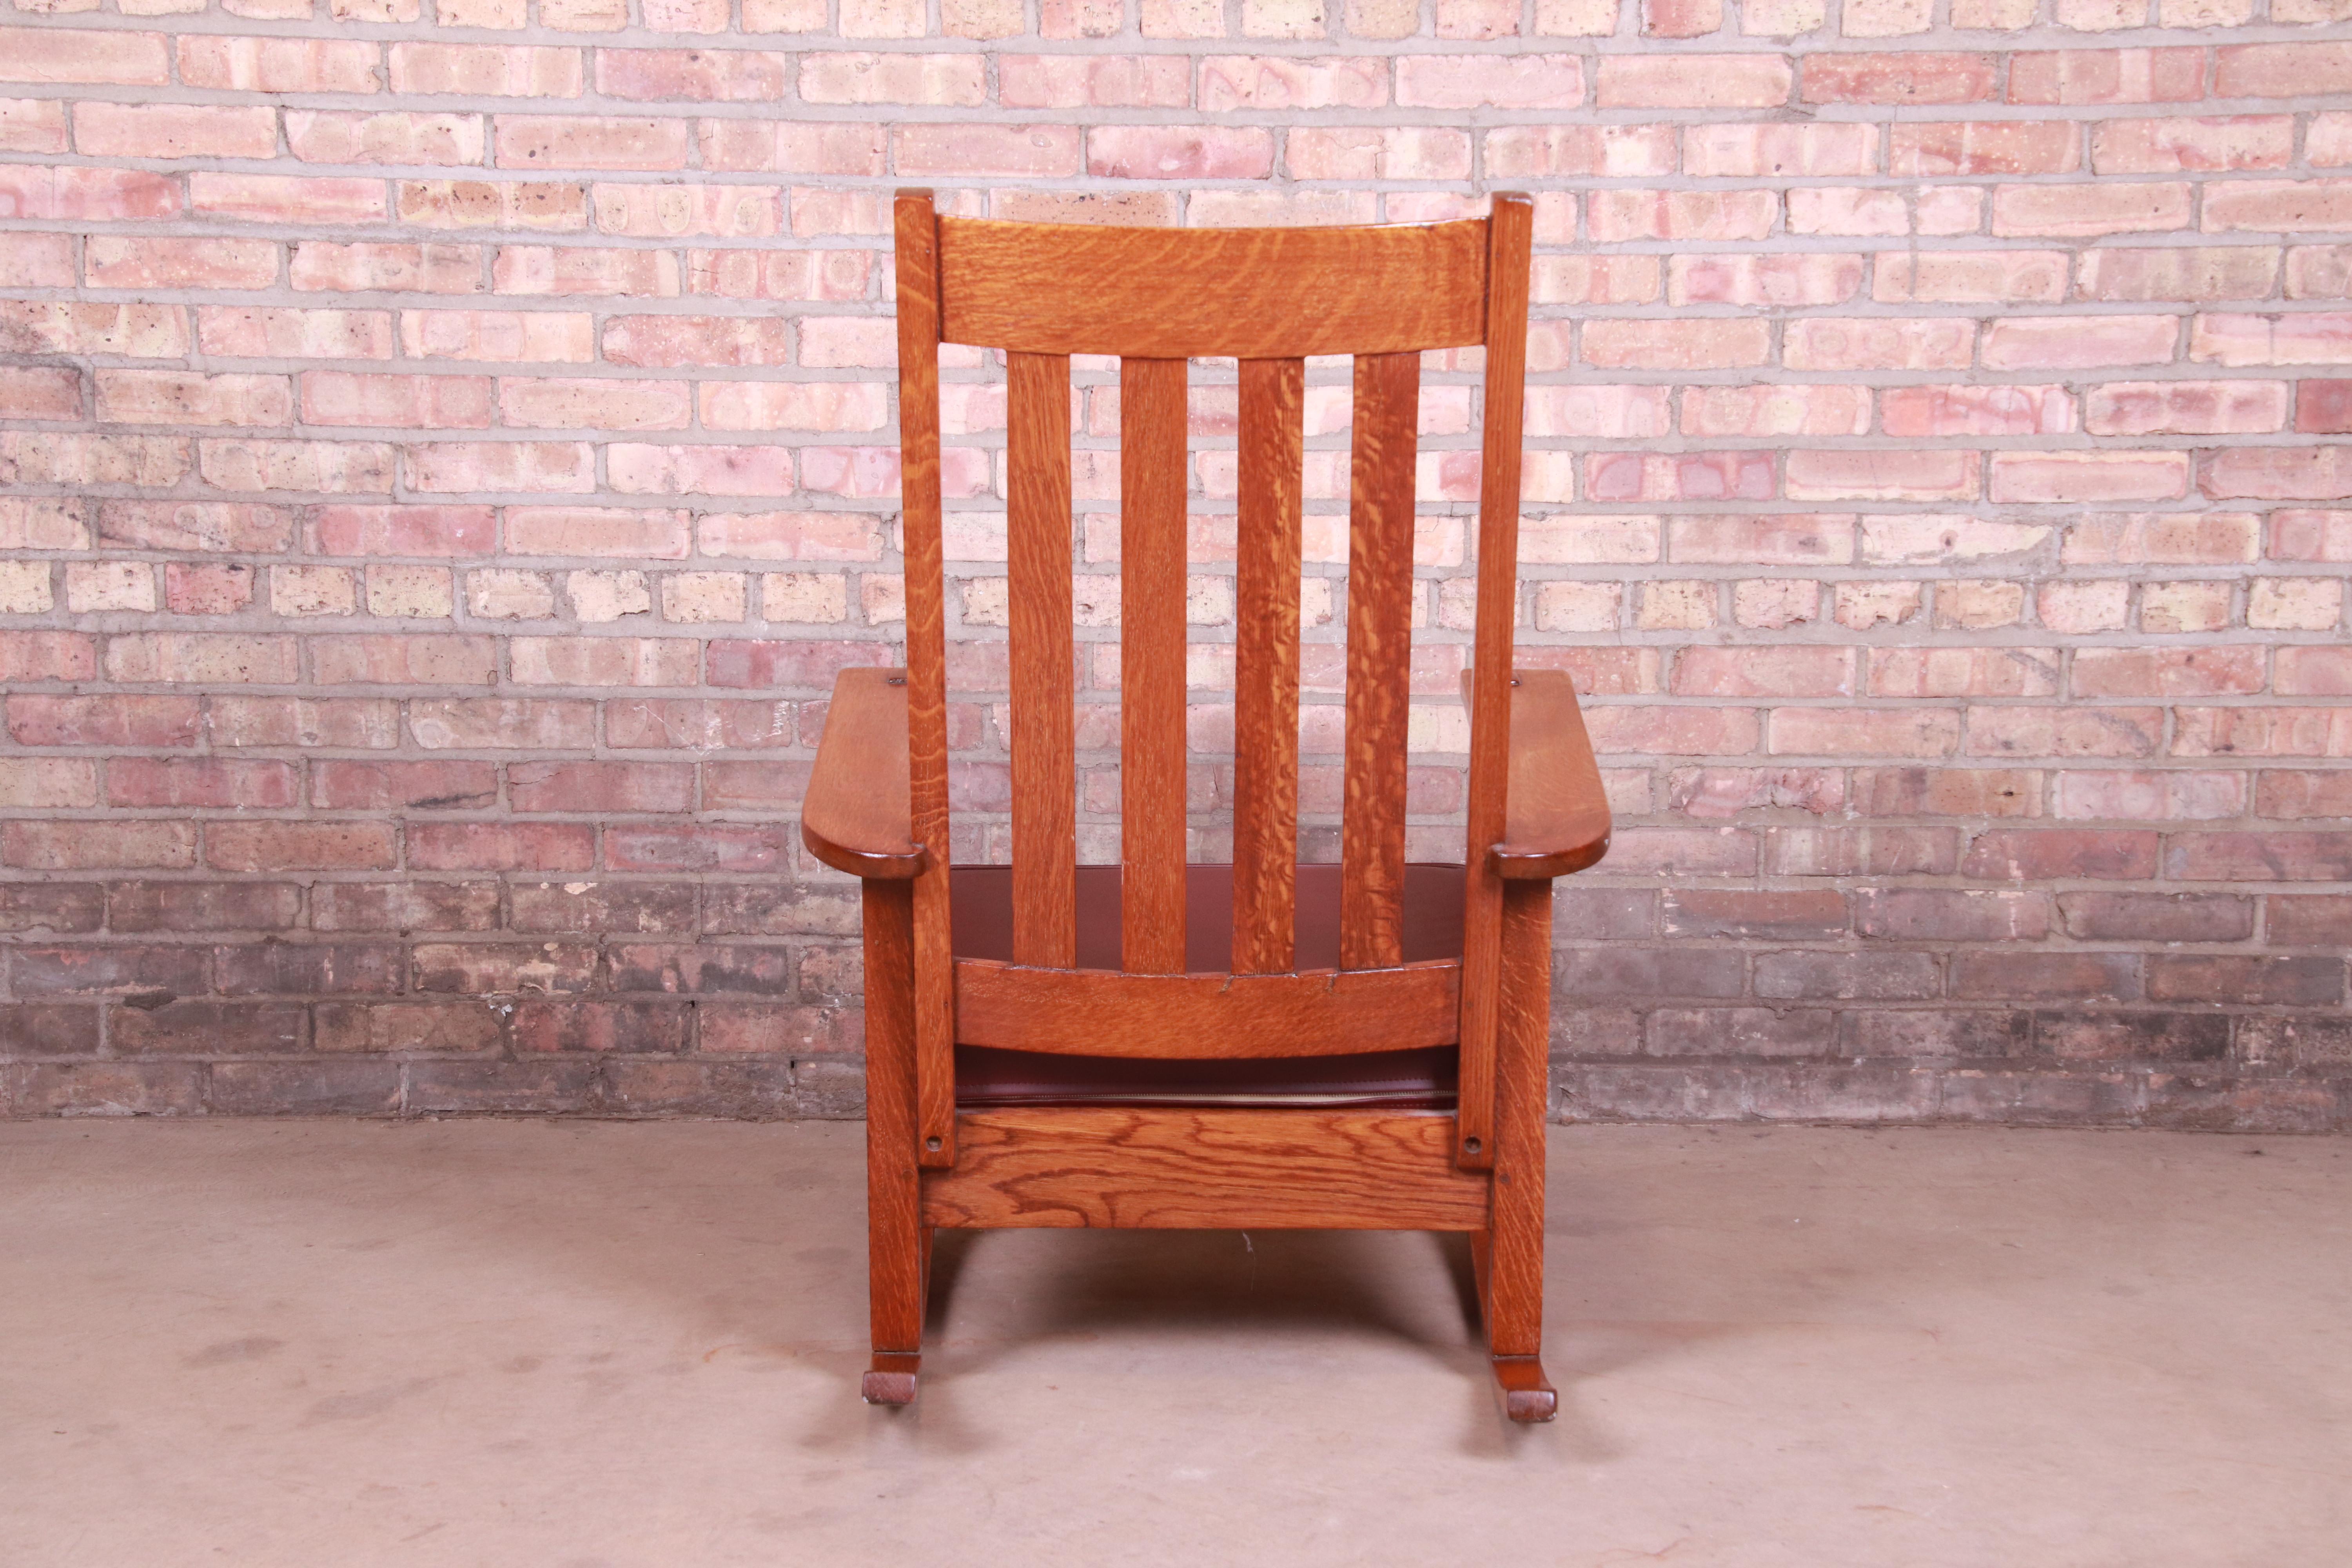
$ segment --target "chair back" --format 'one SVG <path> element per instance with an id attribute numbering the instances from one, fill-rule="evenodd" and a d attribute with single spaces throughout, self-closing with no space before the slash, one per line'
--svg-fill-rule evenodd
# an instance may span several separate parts
<path id="1" fill-rule="evenodd" d="M 1392 969 L 1402 959 L 1419 383 L 1423 351 L 1483 345 L 1486 351 L 1470 783 L 1473 930 L 1483 847 L 1501 837 L 1514 602 L 1530 221 L 1526 196 L 1497 195 L 1490 216 L 1429 225 L 1274 229 L 1171 229 L 1009 223 L 938 216 L 929 192 L 903 191 L 896 209 L 912 820 L 917 840 L 943 847 L 949 826 L 938 364 L 941 342 L 1000 350 L 1006 358 L 1013 963 L 1024 968 L 1072 969 L 1077 954 L 1071 354 L 1119 358 L 1121 968 L 1129 974 L 1177 974 L 1186 968 L 1187 361 L 1225 355 L 1239 360 L 1232 952 L 1236 975 L 1292 972 L 1298 831 L 1304 363 L 1308 355 L 1353 355 L 1339 963 L 1346 971 Z M 943 895 L 947 856 L 934 852 L 932 872 Z"/>

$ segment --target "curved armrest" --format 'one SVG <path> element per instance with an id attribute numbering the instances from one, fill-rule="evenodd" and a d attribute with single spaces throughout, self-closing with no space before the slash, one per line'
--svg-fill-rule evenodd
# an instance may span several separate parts
<path id="1" fill-rule="evenodd" d="M 839 673 L 802 808 L 803 843 L 824 864 L 866 879 L 903 879 L 918 877 L 930 865 L 926 847 L 911 840 L 908 709 L 905 670 L 858 667 Z"/>
<path id="2" fill-rule="evenodd" d="M 1489 868 L 1503 879 L 1546 879 L 1580 870 L 1599 861 L 1608 850 L 1612 819 L 1569 672 L 1552 669 L 1517 669 L 1513 675 L 1505 837 L 1487 850 Z M 1472 674 L 1465 669 L 1462 678 L 1465 701 L 1469 700 Z"/>

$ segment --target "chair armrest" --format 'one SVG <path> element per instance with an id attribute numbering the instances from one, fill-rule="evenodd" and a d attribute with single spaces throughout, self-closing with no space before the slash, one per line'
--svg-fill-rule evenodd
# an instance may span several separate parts
<path id="1" fill-rule="evenodd" d="M 801 820 L 803 842 L 821 861 L 837 869 L 866 879 L 905 879 L 920 876 L 931 864 L 925 846 L 911 841 L 908 706 L 905 670 L 858 667 L 839 673 L 803 802 Z"/>
<path id="2" fill-rule="evenodd" d="M 1608 850 L 1612 826 L 1611 812 L 1569 672 L 1553 669 L 1517 669 L 1512 679 L 1509 757 L 1505 837 L 1486 849 L 1489 868 L 1505 879 L 1546 879 L 1580 870 L 1599 861 Z M 1472 675 L 1465 669 L 1462 678 L 1465 703 L 1470 700 Z"/>

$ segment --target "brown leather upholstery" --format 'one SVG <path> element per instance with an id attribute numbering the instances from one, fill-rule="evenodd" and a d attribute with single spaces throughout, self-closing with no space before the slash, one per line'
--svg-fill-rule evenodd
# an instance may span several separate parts
<path id="1" fill-rule="evenodd" d="M 1216 1061 L 1161 1061 L 1014 1051 L 960 1045 L 957 1049 L 957 1100 L 970 1106 L 1069 1104 L 1337 1105 L 1444 1109 L 1454 1103 L 1458 1054 L 1454 1047 L 1360 1055 Z M 1461 955 L 1464 871 L 1460 866 L 1415 865 L 1405 868 L 1402 956 L 1407 963 Z M 956 867 L 950 879 L 954 950 L 957 956 L 1012 961 L 1012 878 L 1009 867 Z M 1226 973 L 1231 965 L 1232 867 L 1197 864 L 1187 867 L 1186 967 L 1193 973 Z M 1119 867 L 1080 867 L 1076 872 L 1077 960 L 1080 968 L 1118 969 L 1120 962 Z M 1340 868 L 1334 864 L 1298 868 L 1296 963 L 1299 969 L 1334 968 L 1338 965 Z"/>

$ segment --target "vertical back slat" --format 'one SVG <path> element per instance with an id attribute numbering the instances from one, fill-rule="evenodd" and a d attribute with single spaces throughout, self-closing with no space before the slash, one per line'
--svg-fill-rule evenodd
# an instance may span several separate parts
<path id="1" fill-rule="evenodd" d="M 1181 973 L 1185 964 L 1186 361 L 1126 358 L 1121 364 L 1121 666 L 1122 967 L 1134 973 Z"/>
<path id="2" fill-rule="evenodd" d="M 1289 972 L 1295 962 L 1295 930 L 1303 442 L 1303 360 L 1244 360 L 1240 365 L 1237 625 L 1234 763 L 1233 968 L 1237 973 Z"/>
<path id="3" fill-rule="evenodd" d="M 912 889 L 914 1081 L 919 1163 L 930 1166 L 951 1166 L 954 1158 L 953 982 L 950 903 L 950 835 L 940 491 L 940 427 L 937 367 L 940 315 L 936 213 L 929 191 L 900 191 L 895 204 L 904 565 L 908 697 L 910 838 L 929 849 L 929 865 Z"/>
<path id="4" fill-rule="evenodd" d="M 1415 446 L 1420 355 L 1405 353 L 1357 356 L 1354 374 L 1342 847 L 1341 965 L 1349 969 L 1385 967 L 1401 962 L 1407 729 L 1409 697 Z"/>
<path id="5" fill-rule="evenodd" d="M 1013 957 L 1020 965 L 1075 967 L 1075 789 L 1071 544 L 1072 529 L 1069 358 L 1066 355 L 1008 354 L 1008 514 L 1013 805 Z"/>
<path id="6" fill-rule="evenodd" d="M 1517 561 L 1532 205 L 1525 195 L 1497 195 L 1489 221 L 1483 448 L 1468 777 L 1464 965 L 1456 1158 L 1465 1167 L 1485 1168 L 1494 1162 L 1504 885 L 1487 861 L 1486 848 L 1506 837 L 1513 641 L 1517 595 Z"/>

